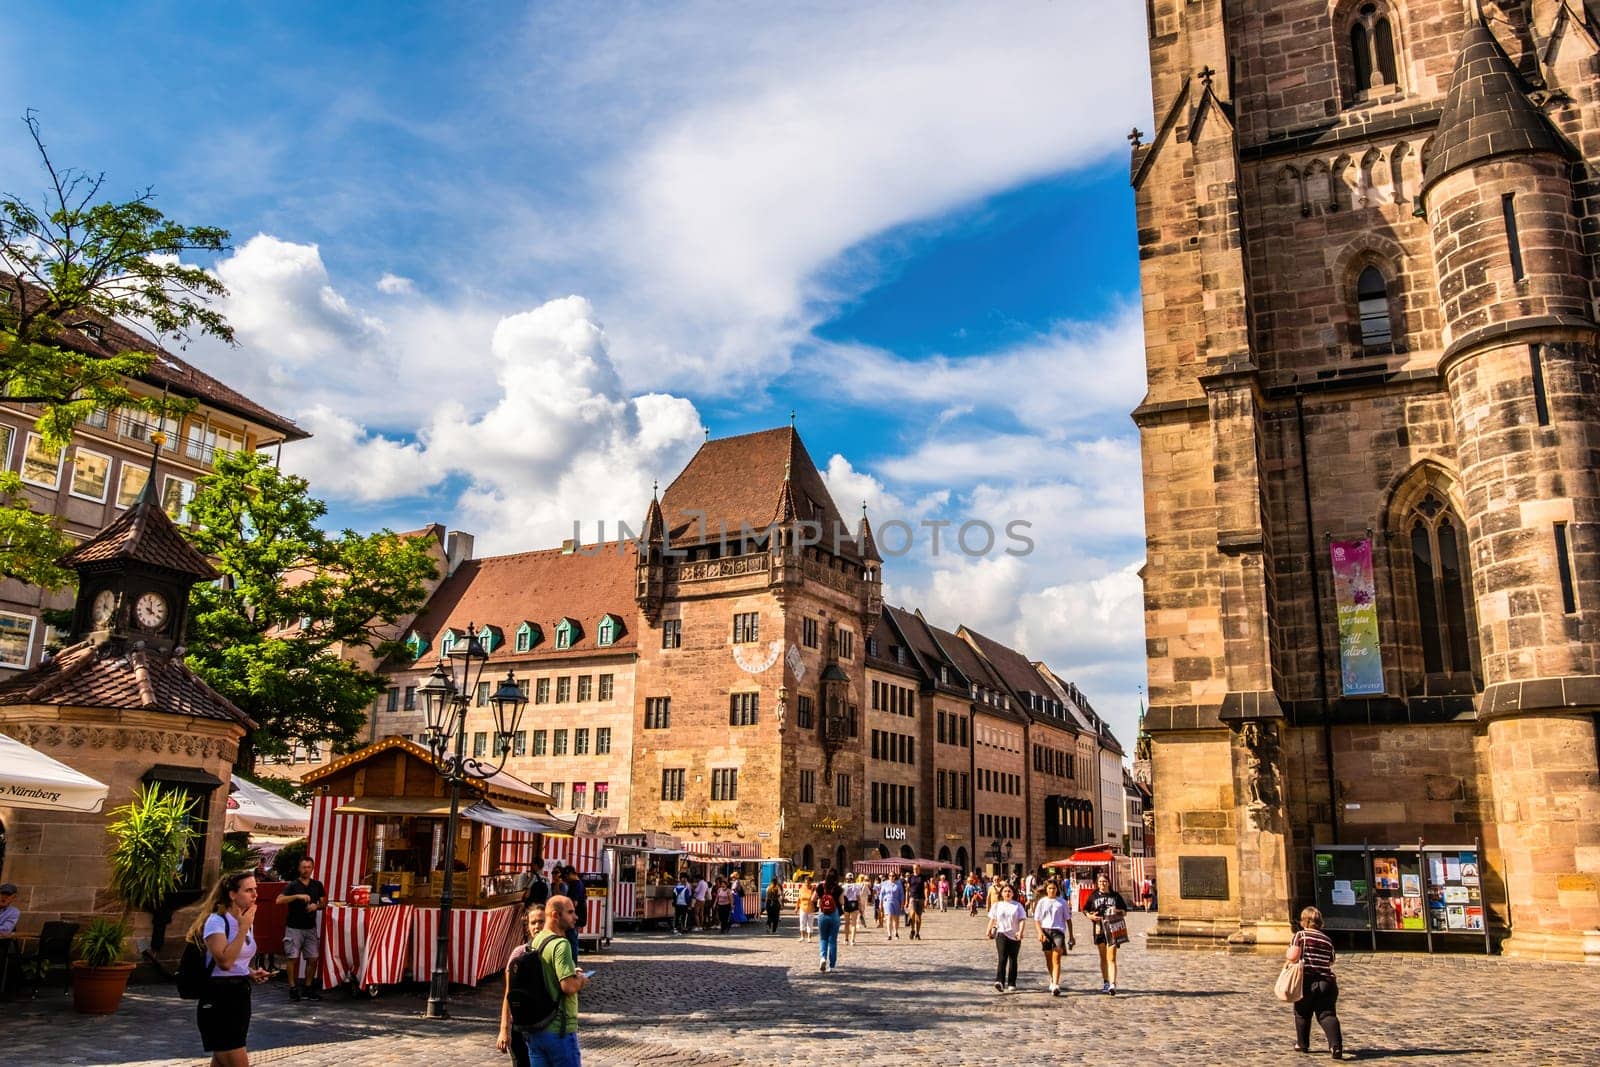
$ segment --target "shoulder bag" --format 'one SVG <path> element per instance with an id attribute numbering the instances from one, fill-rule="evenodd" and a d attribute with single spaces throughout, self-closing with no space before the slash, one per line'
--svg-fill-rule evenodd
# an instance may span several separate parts
<path id="1" fill-rule="evenodd" d="M 1304 973 L 1303 952 L 1302 948 L 1302 959 L 1291 962 L 1285 962 L 1275 983 L 1274 992 L 1277 999 L 1289 1003 L 1298 1002 L 1303 996 Z M 1293 944 L 1299 944 L 1299 938 L 1297 934 Z"/>

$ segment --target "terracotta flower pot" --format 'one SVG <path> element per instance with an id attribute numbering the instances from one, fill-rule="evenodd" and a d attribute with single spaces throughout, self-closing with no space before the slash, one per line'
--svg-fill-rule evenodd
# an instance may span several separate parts
<path id="1" fill-rule="evenodd" d="M 92 967 L 75 960 L 72 965 L 72 992 L 74 1007 L 78 1012 L 88 1014 L 110 1014 L 117 1010 L 132 972 L 136 965 L 130 962 L 116 963 L 100 967 Z"/>

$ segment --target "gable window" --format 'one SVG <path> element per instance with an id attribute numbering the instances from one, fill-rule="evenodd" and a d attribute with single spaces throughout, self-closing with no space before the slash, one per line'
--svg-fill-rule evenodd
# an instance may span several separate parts
<path id="1" fill-rule="evenodd" d="M 602 646 L 611 646 L 620 634 L 620 621 L 614 616 L 608 614 L 602 618 L 597 628 L 597 645 Z"/>
<path id="2" fill-rule="evenodd" d="M 1356 288 L 1357 308 L 1362 348 L 1368 350 L 1381 350 L 1389 348 L 1393 343 L 1390 301 L 1387 282 L 1382 272 L 1376 266 L 1367 266 L 1359 275 Z"/>
<path id="3" fill-rule="evenodd" d="M 542 633 L 538 625 L 532 622 L 524 621 L 517 629 L 515 637 L 515 648 L 517 652 L 525 652 L 529 651 L 542 640 Z"/>
<path id="4" fill-rule="evenodd" d="M 1425 670 L 1429 673 L 1454 673 L 1471 670 L 1465 592 L 1467 585 L 1460 523 L 1437 495 L 1429 492 L 1408 517 L 1414 583 Z"/>
<path id="5" fill-rule="evenodd" d="M 574 643 L 581 635 L 577 623 L 569 618 L 564 618 L 557 624 L 555 648 L 560 649 L 567 649 L 572 647 Z"/>

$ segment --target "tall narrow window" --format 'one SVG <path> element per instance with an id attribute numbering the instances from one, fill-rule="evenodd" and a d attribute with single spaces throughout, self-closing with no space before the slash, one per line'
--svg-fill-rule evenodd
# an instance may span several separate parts
<path id="1" fill-rule="evenodd" d="M 1437 496 L 1430 492 L 1417 507 L 1411 520 L 1410 533 L 1415 590 L 1425 671 L 1429 673 L 1456 673 L 1471 669 L 1466 602 L 1467 577 L 1458 523 Z"/>
<path id="2" fill-rule="evenodd" d="M 1568 524 L 1564 522 L 1556 522 L 1554 526 L 1555 549 L 1564 610 L 1565 614 L 1574 614 L 1577 610 L 1576 597 L 1567 528 Z"/>
<path id="3" fill-rule="evenodd" d="M 1541 426 L 1550 426 L 1550 416 L 1543 371 L 1543 345 L 1536 343 L 1530 345 L 1530 365 L 1533 395 L 1537 424 Z"/>
<path id="4" fill-rule="evenodd" d="M 1398 79 L 1393 34 L 1388 18 L 1379 17 L 1375 22 L 1373 30 L 1373 48 L 1378 74 L 1386 85 L 1397 85 Z"/>
<path id="5" fill-rule="evenodd" d="M 1368 266 L 1360 273 L 1357 283 L 1357 300 L 1362 346 L 1366 349 L 1377 349 L 1392 345 L 1392 332 L 1389 300 L 1386 280 L 1382 272 L 1374 266 Z"/>
<path id="6" fill-rule="evenodd" d="M 1371 88 L 1373 71 L 1369 35 L 1365 25 L 1358 21 L 1352 24 L 1350 32 L 1351 42 L 1351 52 L 1354 68 L 1356 90 L 1365 91 Z"/>
<path id="7" fill-rule="evenodd" d="M 1514 193 L 1509 192 L 1502 195 L 1502 209 L 1509 254 L 1514 282 L 1521 282 L 1525 276 L 1515 213 Z"/>

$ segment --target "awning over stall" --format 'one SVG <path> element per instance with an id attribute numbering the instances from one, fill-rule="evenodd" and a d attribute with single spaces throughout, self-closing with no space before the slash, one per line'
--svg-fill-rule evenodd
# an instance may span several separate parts
<path id="1" fill-rule="evenodd" d="M 501 809 L 485 801 L 479 801 L 461 809 L 459 814 L 469 820 L 503 829 L 537 833 L 570 833 L 573 825 L 553 818 L 549 820 L 540 820 Z"/>
<path id="2" fill-rule="evenodd" d="M 254 834 L 283 837 L 304 834 L 309 826 L 310 809 L 300 806 L 236 774 L 232 778 L 232 791 L 227 801 L 226 832 L 248 832 Z"/>
<path id="3" fill-rule="evenodd" d="M 93 813 L 99 812 L 109 791 L 108 786 L 10 737 L 0 734 L 0 806 L 22 808 Z"/>

